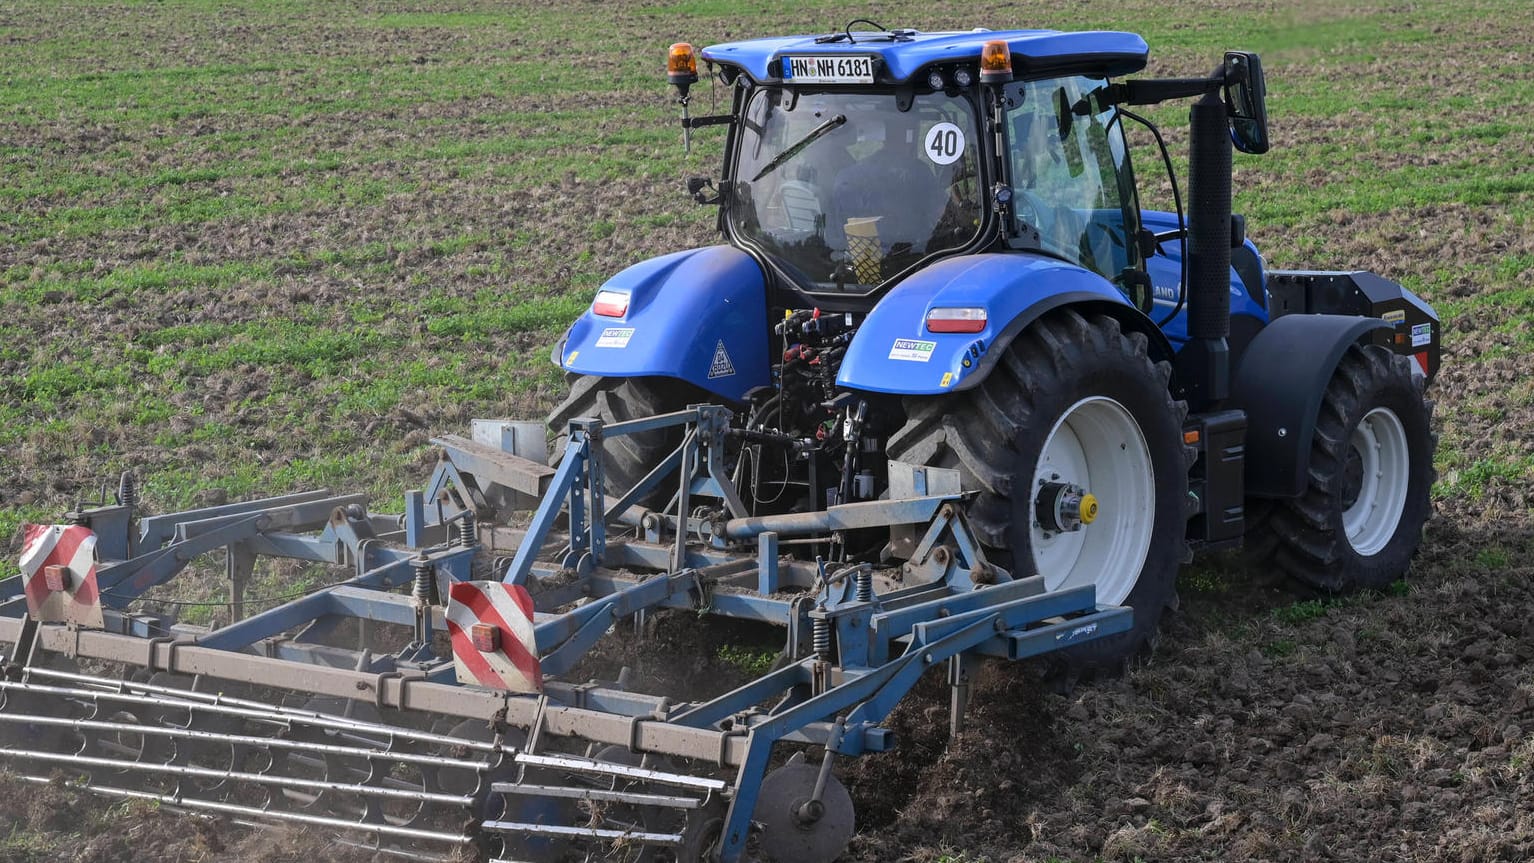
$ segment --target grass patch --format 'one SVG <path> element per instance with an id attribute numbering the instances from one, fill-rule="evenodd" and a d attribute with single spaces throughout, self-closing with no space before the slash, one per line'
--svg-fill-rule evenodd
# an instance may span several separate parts
<path id="1" fill-rule="evenodd" d="M 718 659 L 752 677 L 758 677 L 770 672 L 781 654 L 775 650 L 728 644 L 723 644 L 716 650 Z"/>
<path id="2" fill-rule="evenodd" d="M 1287 625 L 1297 625 L 1324 617 L 1338 602 L 1334 600 L 1313 599 L 1294 603 L 1274 610 L 1274 617 L 1279 623 Z"/>

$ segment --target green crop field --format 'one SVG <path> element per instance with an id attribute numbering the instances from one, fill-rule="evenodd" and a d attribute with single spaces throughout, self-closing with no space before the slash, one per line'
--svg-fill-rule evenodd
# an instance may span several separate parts
<path id="1" fill-rule="evenodd" d="M 1138 859 L 1527 859 L 1534 851 L 1527 767 L 1534 755 L 1534 634 L 1522 625 L 1534 596 L 1534 230 L 1534 5 L 1524 0 L 1285 2 L 1021 2 L 937 11 L 932 3 L 592 2 L 299 2 L 292 0 L 125 0 L 101 2 L 0 2 L 0 541 L 0 576 L 15 574 L 21 523 L 51 520 L 128 469 L 140 476 L 146 506 L 157 512 L 322 486 L 371 493 L 383 511 L 430 474 L 432 434 L 461 433 L 473 416 L 541 417 L 565 392 L 548 350 L 608 276 L 648 256 L 715 241 L 713 211 L 687 199 L 684 179 L 717 171 L 720 134 L 702 130 L 685 154 L 663 68 L 666 45 L 837 29 L 853 16 L 919 29 L 1028 27 L 1134 29 L 1152 45 L 1151 74 L 1203 74 L 1228 47 L 1264 53 L 1274 147 L 1266 157 L 1236 155 L 1236 203 L 1270 266 L 1374 270 L 1431 301 L 1446 322 L 1443 371 L 1435 385 L 1440 441 L 1434 518 L 1408 590 L 1339 602 L 1285 598 L 1233 564 L 1187 575 L 1184 608 L 1153 667 L 1075 697 L 1031 695 L 1027 710 L 980 712 L 1009 736 L 999 756 L 980 738 L 950 749 L 914 715 L 908 762 L 880 761 L 848 784 L 883 801 L 862 810 L 856 860 Z M 45 860 L 83 848 L 77 834 L 0 815 L 0 859 Z M 1165 199 L 1165 175 L 1144 148 L 1140 165 L 1148 203 Z M 1182 168 L 1185 108 L 1157 109 Z M 723 97 L 705 83 L 694 89 L 694 112 L 708 114 Z M 1342 639 L 1350 645 L 1345 669 L 1317 679 Z M 1251 693 L 1233 697 L 1221 681 L 1261 674 Z M 200 599 L 223 599 L 217 580 L 197 587 Z"/>

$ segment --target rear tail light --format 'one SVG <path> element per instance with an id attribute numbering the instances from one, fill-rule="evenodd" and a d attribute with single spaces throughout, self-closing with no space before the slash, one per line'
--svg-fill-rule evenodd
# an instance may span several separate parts
<path id="1" fill-rule="evenodd" d="M 594 313 L 601 316 L 614 317 L 623 317 L 627 312 L 630 294 L 618 291 L 602 290 L 597 294 L 592 307 Z"/>
<path id="2" fill-rule="evenodd" d="M 929 311 L 926 321 L 927 331 L 935 333 L 978 333 L 985 329 L 987 322 L 987 313 L 984 308 L 960 307 L 958 308 L 936 308 Z"/>

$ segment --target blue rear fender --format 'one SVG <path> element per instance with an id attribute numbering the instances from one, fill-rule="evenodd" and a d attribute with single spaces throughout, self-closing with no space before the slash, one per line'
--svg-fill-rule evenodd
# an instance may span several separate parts
<path id="1" fill-rule="evenodd" d="M 974 386 L 988 373 L 1012 339 L 1025 326 L 1050 310 L 1075 303 L 1107 310 L 1128 326 L 1146 333 L 1157 359 L 1171 356 L 1164 338 L 1114 286 L 1094 272 L 1050 257 L 1021 252 L 979 254 L 946 259 L 912 275 L 889 291 L 862 323 L 843 360 L 837 381 L 840 386 L 867 391 L 906 395 L 927 395 Z M 983 308 L 986 312 L 985 326 L 977 333 L 930 333 L 925 326 L 929 311 L 936 308 Z"/>
<path id="2" fill-rule="evenodd" d="M 613 276 L 601 289 L 627 296 L 627 308 L 622 316 L 599 316 L 590 308 L 570 327 L 555 359 L 562 368 L 579 374 L 612 377 L 664 376 L 687 381 L 726 399 L 740 402 L 751 388 L 770 383 L 764 277 L 758 264 L 746 253 L 724 245 L 679 252 L 641 262 Z"/>

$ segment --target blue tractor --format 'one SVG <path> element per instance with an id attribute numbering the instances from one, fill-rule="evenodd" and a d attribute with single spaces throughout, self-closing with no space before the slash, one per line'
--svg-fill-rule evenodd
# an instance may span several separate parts
<path id="1" fill-rule="evenodd" d="M 1017 577 L 1042 575 L 1051 590 L 1094 585 L 1098 602 L 1134 609 L 1128 632 L 1052 654 L 1067 679 L 1114 670 L 1152 646 L 1161 613 L 1176 604 L 1176 572 L 1197 551 L 1242 546 L 1309 586 L 1329 593 L 1385 585 L 1405 574 L 1429 514 L 1435 439 L 1425 388 L 1438 370 L 1441 326 L 1432 308 L 1399 285 L 1367 272 L 1270 271 L 1231 207 L 1232 148 L 1257 155 L 1268 150 L 1264 76 L 1258 55 L 1231 51 L 1209 77 L 1115 80 L 1145 68 L 1148 46 L 1134 33 L 1028 30 L 931 33 L 854 24 L 836 33 L 670 48 L 667 75 L 679 92 L 685 128 L 726 125 L 722 177 L 688 182 L 696 201 L 717 207 L 722 244 L 647 260 L 612 277 L 555 349 L 554 361 L 572 375 L 572 392 L 549 418 L 557 433 L 578 416 L 616 423 L 708 402 L 729 407 L 737 419 L 730 468 L 753 514 L 816 511 L 855 501 L 960 493 L 988 561 Z M 1143 210 L 1125 130 L 1132 122 L 1162 136 L 1132 107 L 1192 98 L 1187 205 L 1172 213 Z M 843 532 L 801 553 L 835 561 L 899 565 L 919 538 L 902 529 Z M 622 491 L 641 481 L 678 442 L 659 431 L 605 444 L 606 484 Z M 691 117 L 686 110 L 700 59 L 732 104 L 727 115 Z"/>

